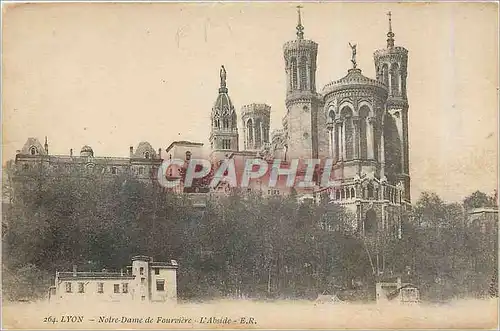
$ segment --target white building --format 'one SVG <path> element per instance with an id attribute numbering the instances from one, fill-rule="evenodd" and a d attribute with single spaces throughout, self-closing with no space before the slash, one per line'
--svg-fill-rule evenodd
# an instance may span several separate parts
<path id="1" fill-rule="evenodd" d="M 127 272 L 78 272 L 75 265 L 72 272 L 56 272 L 54 287 L 50 287 L 49 294 L 49 300 L 66 302 L 75 301 L 122 302 L 131 301 L 170 302 L 177 302 L 177 278 L 176 274 L 178 266 L 175 260 L 168 262 L 154 262 L 152 258 L 147 256 L 134 256 L 132 260 L 132 265 L 127 267 Z"/>

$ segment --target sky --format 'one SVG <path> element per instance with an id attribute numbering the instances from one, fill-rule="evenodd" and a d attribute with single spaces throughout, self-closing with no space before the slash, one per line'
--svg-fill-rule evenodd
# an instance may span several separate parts
<path id="1" fill-rule="evenodd" d="M 174 140 L 200 141 L 208 145 L 211 109 L 218 93 L 220 65 L 225 65 L 230 96 L 238 112 L 245 103 L 266 103 L 271 105 L 271 129 L 279 128 L 285 112 L 285 77 L 282 44 L 295 38 L 296 3 L 134 3 L 62 3 L 42 4 L 3 5 L 2 161 L 11 160 L 29 137 L 36 137 L 42 142 L 47 135 L 50 154 L 68 154 L 71 147 L 76 153 L 86 144 L 92 146 L 96 156 L 128 156 L 129 148 L 144 140 L 163 150 Z M 447 201 L 459 201 L 477 189 L 491 194 L 498 184 L 498 4 L 492 3 L 303 3 L 302 15 L 305 37 L 318 43 L 317 82 L 318 92 L 327 83 L 345 76 L 350 66 L 350 43 L 357 43 L 357 63 L 365 76 L 374 77 L 373 51 L 385 47 L 388 22 L 386 12 L 391 11 L 396 44 L 409 50 L 408 78 L 410 166 L 413 200 L 423 191 L 434 191 Z"/>

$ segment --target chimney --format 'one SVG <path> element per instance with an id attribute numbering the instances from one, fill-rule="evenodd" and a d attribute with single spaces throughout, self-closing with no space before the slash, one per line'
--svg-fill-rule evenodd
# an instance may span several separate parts
<path id="1" fill-rule="evenodd" d="M 76 277 L 77 275 L 77 265 L 73 265 L 73 277 Z"/>
<path id="2" fill-rule="evenodd" d="M 70 157 L 74 156 L 73 155 L 73 149 L 70 149 Z"/>
<path id="3" fill-rule="evenodd" d="M 130 146 L 130 158 L 132 158 L 133 154 L 133 146 Z"/>

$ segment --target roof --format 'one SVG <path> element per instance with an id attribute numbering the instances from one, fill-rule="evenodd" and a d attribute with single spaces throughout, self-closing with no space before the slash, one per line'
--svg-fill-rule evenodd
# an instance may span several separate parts
<path id="1" fill-rule="evenodd" d="M 22 154 L 30 154 L 30 149 L 31 147 L 35 147 L 37 150 L 38 154 L 45 155 L 46 153 L 45 149 L 43 147 L 37 138 L 31 137 L 29 138 L 28 138 L 21 151 Z"/>
<path id="2" fill-rule="evenodd" d="M 468 214 L 487 213 L 498 213 L 498 209 L 493 207 L 483 207 L 479 208 L 475 208 L 468 211 Z"/>
<path id="3" fill-rule="evenodd" d="M 125 274 L 118 272 L 75 272 L 77 273 L 69 272 L 59 272 L 57 277 L 61 280 L 65 280 L 94 279 L 133 279 L 136 277 L 129 274 Z"/>
<path id="4" fill-rule="evenodd" d="M 174 141 L 168 146 L 165 152 L 167 152 L 172 148 L 177 145 L 184 146 L 203 146 L 204 144 L 199 142 L 181 141 Z"/>
<path id="5" fill-rule="evenodd" d="M 152 146 L 149 142 L 144 141 L 139 143 L 133 155 L 133 158 L 145 158 L 145 153 L 149 151 L 149 158 L 155 158 L 156 156 L 156 152 Z"/>
<path id="6" fill-rule="evenodd" d="M 233 112 L 234 112 L 234 107 L 232 102 L 227 92 L 228 91 L 224 91 L 219 93 L 216 100 L 214 105 L 213 110 L 218 113 L 217 111 L 227 111 L 227 114 L 222 113 L 221 115 L 228 115 Z"/>
<path id="7" fill-rule="evenodd" d="M 324 95 L 337 91 L 342 90 L 356 88 L 370 87 L 378 89 L 385 92 L 387 95 L 387 87 L 382 83 L 376 80 L 367 77 L 363 75 L 361 69 L 349 69 L 347 75 L 340 79 L 329 83 L 324 86 L 322 93 Z"/>

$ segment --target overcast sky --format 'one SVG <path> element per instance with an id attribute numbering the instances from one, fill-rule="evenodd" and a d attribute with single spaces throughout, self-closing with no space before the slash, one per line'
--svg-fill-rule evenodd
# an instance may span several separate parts
<path id="1" fill-rule="evenodd" d="M 218 92 L 220 65 L 226 65 L 229 93 L 239 113 L 242 104 L 264 102 L 272 105 L 271 128 L 278 128 L 285 113 L 285 77 L 282 44 L 295 38 L 296 10 L 294 3 L 226 4 L 95 4 L 34 4 L 3 7 L 3 161 L 12 158 L 28 137 L 49 138 L 50 154 L 69 154 L 70 147 L 77 153 L 84 144 L 92 146 L 96 156 L 127 156 L 131 145 L 136 146 L 141 141 L 149 141 L 155 149 L 164 149 L 174 140 L 200 141 L 208 145 L 210 111 Z M 396 44 L 409 49 L 408 80 L 410 159 L 413 200 L 424 190 L 434 191 L 450 202 L 459 200 L 476 189 L 491 193 L 497 185 L 498 95 L 498 29 L 497 4 L 459 3 L 409 4 L 305 3 L 303 10 L 304 37 L 319 42 L 317 85 L 319 92 L 327 82 L 343 77 L 350 66 L 350 42 L 358 44 L 358 66 L 369 78 L 374 76 L 373 51 L 385 47 L 388 23 L 386 13 L 392 11 Z"/>

